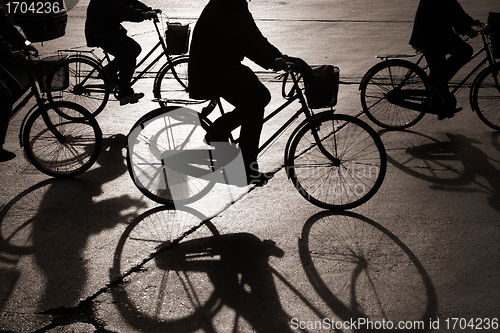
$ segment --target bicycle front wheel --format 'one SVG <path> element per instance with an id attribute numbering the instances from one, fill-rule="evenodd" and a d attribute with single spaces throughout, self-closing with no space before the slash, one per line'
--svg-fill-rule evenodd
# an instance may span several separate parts
<path id="1" fill-rule="evenodd" d="M 316 117 L 310 122 L 303 126 L 294 138 L 287 153 L 286 169 L 288 175 L 301 195 L 310 202 L 322 208 L 333 210 L 338 210 L 354 208 L 368 201 L 379 189 L 385 176 L 387 165 L 386 153 L 382 142 L 375 131 L 368 125 L 359 119 L 351 116 L 331 113 L 326 113 Z"/>
<path id="2" fill-rule="evenodd" d="M 70 102 L 61 101 L 43 105 L 32 113 L 25 124 L 23 131 L 23 144 L 26 155 L 30 162 L 40 171 L 52 177 L 68 178 L 81 174 L 90 168 L 98 158 L 102 144 L 102 132 L 96 120 L 85 108 Z"/>
<path id="3" fill-rule="evenodd" d="M 423 118 L 425 114 L 422 110 L 428 109 L 430 105 L 430 94 L 425 72 L 415 64 L 405 60 L 395 59 L 379 63 L 372 67 L 365 75 L 360 85 L 360 89 L 361 103 L 364 111 L 370 120 L 380 127 L 391 129 L 398 129 L 407 128 L 414 125 Z"/>
<path id="4" fill-rule="evenodd" d="M 45 84 L 49 101 L 56 101 L 60 100 L 73 102 L 81 105 L 89 111 L 93 116 L 97 116 L 104 108 L 108 102 L 110 93 L 113 89 L 113 85 L 109 81 L 108 77 L 104 70 L 95 60 L 85 57 L 75 56 L 59 61 L 46 77 Z"/>
<path id="5" fill-rule="evenodd" d="M 158 73 L 154 83 L 153 93 L 155 98 L 178 100 L 189 100 L 188 85 L 188 66 L 189 58 L 187 57 L 181 57 L 174 59 Z"/>
<path id="6" fill-rule="evenodd" d="M 481 120 L 490 127 L 496 130 L 500 130 L 500 72 L 500 65 L 495 66 L 491 66 L 482 71 L 478 76 L 473 85 L 472 92 L 472 105 Z"/>

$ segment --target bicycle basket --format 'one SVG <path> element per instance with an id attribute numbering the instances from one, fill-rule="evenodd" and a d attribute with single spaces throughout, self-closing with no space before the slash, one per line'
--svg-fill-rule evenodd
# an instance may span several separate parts
<path id="1" fill-rule="evenodd" d="M 61 59 L 59 56 L 49 56 L 38 61 L 35 65 L 35 74 L 39 84 L 41 92 L 45 92 L 50 89 L 50 91 L 61 91 L 66 89 L 69 85 L 69 71 L 68 66 L 61 66 L 53 76 L 50 87 L 47 87 L 46 80 L 47 75 L 52 71 L 54 67 Z"/>
<path id="2" fill-rule="evenodd" d="M 189 39 L 190 35 L 190 29 L 189 25 L 182 25 L 179 23 L 167 23 L 167 29 L 165 35 L 166 40 L 167 44 L 167 53 L 170 55 L 179 55 L 184 54 L 188 52 Z"/>
<path id="3" fill-rule="evenodd" d="M 323 65 L 319 66 L 311 66 L 305 74 L 304 72 L 305 93 L 310 109 L 315 109 L 335 106 L 337 104 L 337 100 L 339 81 L 339 68 L 331 65 Z"/>
<path id="4" fill-rule="evenodd" d="M 496 13 L 490 12 L 488 18 L 488 24 L 491 28 L 491 41 L 493 54 L 494 58 L 500 58 L 500 13 Z"/>

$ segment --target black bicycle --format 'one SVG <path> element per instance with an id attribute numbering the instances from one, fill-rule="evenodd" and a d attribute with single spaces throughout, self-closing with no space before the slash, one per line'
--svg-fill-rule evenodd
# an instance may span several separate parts
<path id="1" fill-rule="evenodd" d="M 45 84 L 45 77 L 48 71 L 59 61 L 59 57 L 49 57 L 39 60 L 27 54 L 26 69 L 29 82 L 23 89 L 22 94 L 16 102 L 11 116 L 11 120 L 26 106 L 31 99 L 35 97 L 36 103 L 28 112 L 22 122 L 19 136 L 20 144 L 23 148 L 29 161 L 40 171 L 52 177 L 70 177 L 78 175 L 89 169 L 95 162 L 99 155 L 102 143 L 102 132 L 96 120 L 83 106 L 67 101 L 47 101 L 44 95 L 48 88 Z M 56 90 L 62 88 L 55 85 L 49 88 Z M 60 68 L 58 73 L 64 76 L 64 69 Z"/>
<path id="2" fill-rule="evenodd" d="M 87 51 L 73 50 L 59 50 L 60 55 L 65 56 L 64 60 L 60 61 L 47 76 L 46 81 L 49 88 L 47 92 L 49 100 L 55 101 L 60 100 L 72 101 L 85 106 L 94 116 L 98 115 L 105 107 L 111 96 L 117 96 L 117 82 L 113 82 L 105 69 L 105 65 L 111 61 L 110 57 L 105 51 L 103 56 L 99 56 L 94 50 Z M 165 36 L 159 26 L 165 26 L 164 22 L 157 19 L 153 20 L 158 40 L 155 46 L 137 63 L 135 75 L 131 81 L 131 85 L 151 74 L 155 75 L 153 90 L 155 98 L 187 98 L 187 72 L 188 60 L 187 52 L 190 29 L 188 25 L 180 25 L 167 22 Z M 153 72 L 152 68 L 161 61 L 164 57 L 166 61 L 157 72 Z M 63 78 L 59 73 L 61 69 L 67 70 L 67 75 Z M 63 89 L 52 90 L 51 86 L 63 86 Z M 153 59 L 143 69 L 142 67 L 148 59 Z"/>
<path id="3" fill-rule="evenodd" d="M 407 128 L 414 125 L 423 118 L 426 113 L 434 113 L 434 98 L 427 73 L 421 65 L 424 55 L 420 55 L 415 63 L 405 59 L 417 56 L 417 54 L 396 54 L 392 55 L 377 55 L 382 61 L 369 69 L 362 79 L 360 86 L 361 103 L 364 111 L 370 120 L 380 127 L 391 129 L 398 129 Z M 483 42 L 483 47 L 474 54 L 471 59 L 475 59 L 484 53 L 484 57 L 476 67 L 470 71 L 466 77 L 455 86 L 451 92 L 456 95 L 475 76 L 470 89 L 470 104 L 472 109 L 486 125 L 496 130 L 500 130 L 500 78 L 499 74 L 500 66 L 494 55 L 492 48 L 489 28 L 483 24 L 479 29 Z"/>
<path id="4" fill-rule="evenodd" d="M 333 108 L 315 114 L 309 106 L 302 75 L 292 67 L 283 77 L 283 97 L 287 100 L 263 120 L 266 123 L 297 100 L 301 106 L 259 149 L 260 153 L 274 142 L 299 116 L 304 115 L 305 120 L 296 127 L 285 146 L 284 163 L 287 174 L 301 195 L 311 203 L 327 209 L 349 209 L 363 204 L 377 192 L 383 181 L 386 171 L 386 155 L 384 147 L 376 132 L 367 124 L 356 117 L 334 113 Z M 213 178 L 204 176 L 224 172 L 224 167 L 220 167 L 221 162 L 215 158 L 218 147 L 203 142 L 206 133 L 210 133 L 211 120 L 207 117 L 217 106 L 224 113 L 223 107 L 220 99 L 213 99 L 200 113 L 184 106 L 165 106 L 150 112 L 137 121 L 130 131 L 127 160 L 130 174 L 139 190 L 149 198 L 161 204 L 186 204 L 206 194 L 214 185 Z M 202 103 L 201 101 L 157 100 L 164 105 L 175 103 Z M 226 158 L 230 159 L 237 154 L 237 150 L 228 153 L 225 145 Z M 237 144 L 239 139 L 231 139 L 231 144 Z M 286 83 L 291 81 L 291 89 Z"/>

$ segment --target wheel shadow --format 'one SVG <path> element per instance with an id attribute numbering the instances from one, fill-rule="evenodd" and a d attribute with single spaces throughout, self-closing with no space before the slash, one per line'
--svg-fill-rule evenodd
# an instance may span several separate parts
<path id="1" fill-rule="evenodd" d="M 359 325 L 349 327 L 355 332 L 427 332 L 431 330 L 431 321 L 437 316 L 437 295 L 429 275 L 417 257 L 400 239 L 378 223 L 364 216 L 350 212 L 337 212 L 325 211 L 312 216 L 304 225 L 299 243 L 299 252 L 302 265 L 310 282 L 318 294 L 335 314 L 343 321 Z M 414 326 L 398 328 L 399 322 Z"/>
<path id="2" fill-rule="evenodd" d="M 481 192 L 489 195 L 489 203 L 495 210 L 500 211 L 500 179 L 498 175 L 500 171 L 496 165 L 499 161 L 491 158 L 474 145 L 480 142 L 460 134 L 445 133 L 449 140 L 442 141 L 421 133 L 407 130 L 381 130 L 379 134 L 386 147 L 388 162 L 409 175 L 423 180 L 432 183 L 432 189 L 462 192 Z M 500 152 L 499 133 L 492 133 L 492 145 Z M 466 188 L 472 182 L 480 188 L 476 190 Z M 480 183 L 477 179 L 478 177 L 485 178 L 489 186 Z"/>
<path id="3" fill-rule="evenodd" d="M 261 240 L 251 233 L 220 234 L 214 225 L 200 213 L 188 207 L 176 208 L 161 206 L 144 213 L 131 223 L 123 234 L 116 249 L 110 280 L 117 282 L 111 290 L 115 304 L 121 315 L 130 325 L 143 331 L 154 332 L 239 332 L 247 331 L 258 332 L 292 332 L 290 325 L 291 318 L 282 306 L 275 282 L 275 277 L 288 287 L 314 311 L 318 313 L 314 306 L 278 272 L 268 262 L 270 257 L 283 257 L 284 253 L 272 240 Z"/>
<path id="4" fill-rule="evenodd" d="M 15 289 L 24 287 L 18 284 L 22 282 L 19 278 L 21 273 L 18 262 L 28 255 L 34 266 L 22 274 L 41 274 L 36 296 L 30 298 L 32 303 L 19 305 L 33 307 L 43 313 L 59 307 L 75 305 L 80 300 L 89 277 L 87 246 L 90 237 L 118 224 L 127 222 L 135 213 L 129 215 L 120 213 L 135 207 L 144 207 L 144 203 L 131 198 L 127 195 L 98 201 L 94 200 L 103 193 L 103 185 L 116 179 L 127 171 L 122 151 L 126 144 L 126 139 L 122 134 L 103 139 L 103 149 L 95 167 L 79 177 L 70 179 L 48 179 L 28 188 L 9 201 L 0 211 L 0 261 L 4 269 L 1 273 L 10 278 L 7 287 L 3 286 L 0 301 L 0 310 L 8 303 L 13 307 L 17 307 L 15 299 L 10 299 Z"/>

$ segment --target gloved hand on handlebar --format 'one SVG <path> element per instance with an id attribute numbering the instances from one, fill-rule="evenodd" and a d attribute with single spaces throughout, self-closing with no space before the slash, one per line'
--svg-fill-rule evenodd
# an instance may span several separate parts
<path id="1" fill-rule="evenodd" d="M 156 10 L 151 10 L 153 11 L 148 11 L 144 13 L 145 17 L 145 19 L 152 19 L 157 20 L 158 18 L 158 16 Z"/>
<path id="2" fill-rule="evenodd" d="M 271 68 L 275 71 L 288 70 L 288 69 L 300 67 L 302 60 L 298 58 L 291 57 L 287 55 L 283 55 L 279 58 L 276 58 L 273 63 Z"/>
<path id="3" fill-rule="evenodd" d="M 274 71 L 278 71 L 287 70 L 288 68 L 288 64 L 284 57 L 279 57 L 274 60 L 271 67 Z"/>

